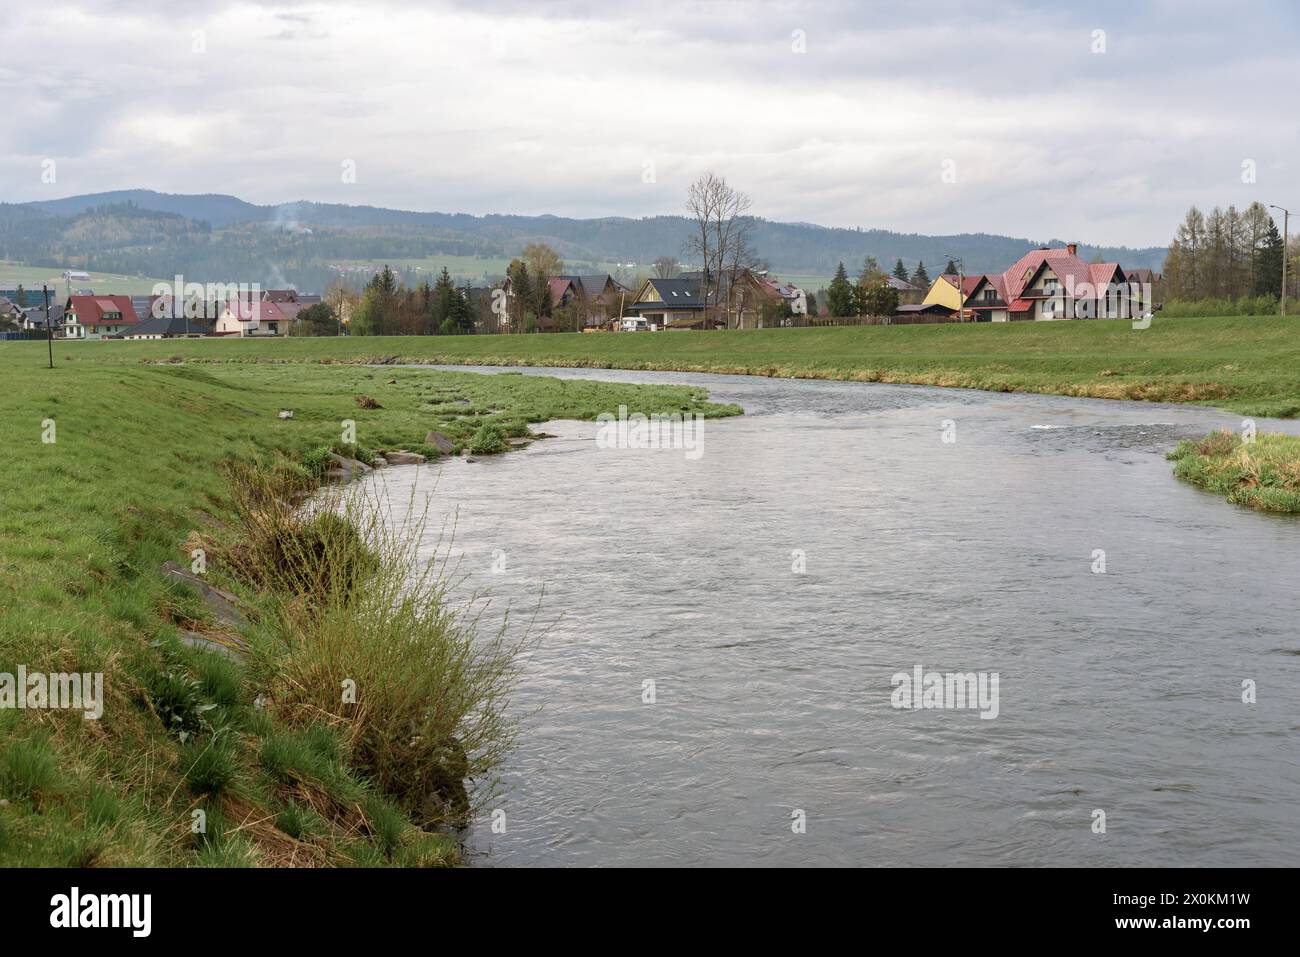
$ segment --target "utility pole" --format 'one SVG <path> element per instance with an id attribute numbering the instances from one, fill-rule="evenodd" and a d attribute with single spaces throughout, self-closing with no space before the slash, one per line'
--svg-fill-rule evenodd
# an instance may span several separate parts
<path id="1" fill-rule="evenodd" d="M 1286 318 L 1287 272 L 1288 243 L 1289 235 L 1289 210 L 1282 207 L 1270 204 L 1270 208 L 1277 209 L 1284 213 L 1284 225 L 1282 259 L 1282 285 L 1280 301 L 1280 317 Z"/>
<path id="2" fill-rule="evenodd" d="M 955 259 L 958 265 L 958 281 L 957 288 L 959 304 L 958 314 L 959 322 L 965 322 L 964 312 L 965 314 L 963 289 L 964 285 L 964 258 L 959 256 L 954 258 L 951 254 L 947 254 L 950 260 Z"/>
<path id="3" fill-rule="evenodd" d="M 45 313 L 47 333 L 47 344 L 49 367 L 52 371 L 54 367 L 52 359 L 52 328 L 50 314 L 49 289 L 47 284 L 43 284 L 44 309 Z"/>

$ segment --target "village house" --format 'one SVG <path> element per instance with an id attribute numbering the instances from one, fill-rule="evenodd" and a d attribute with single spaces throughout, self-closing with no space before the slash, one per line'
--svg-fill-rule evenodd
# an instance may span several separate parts
<path id="1" fill-rule="evenodd" d="M 123 333 L 119 333 L 115 338 L 135 340 L 140 339 L 200 338 L 212 334 L 214 324 L 213 320 L 201 317 L 175 316 L 169 315 L 151 316 Z"/>
<path id="2" fill-rule="evenodd" d="M 249 299 L 242 298 L 229 300 L 222 304 L 213 329 L 213 334 L 219 336 L 262 337 L 287 336 L 290 330 L 291 322 L 274 302 L 263 299 Z"/>
<path id="3" fill-rule="evenodd" d="M 1028 253 L 1002 273 L 982 274 L 963 277 L 958 294 L 958 276 L 944 275 L 935 280 L 923 301 L 924 305 L 941 305 L 955 314 L 961 310 L 977 322 L 1050 321 L 1083 318 L 1124 318 L 1141 313 L 1153 304 L 1149 285 L 1143 286 L 1134 277 L 1144 271 L 1127 272 L 1117 263 L 1088 263 L 1079 257 L 1076 243 L 1064 247 L 1036 249 Z"/>
<path id="4" fill-rule="evenodd" d="M 139 322 L 129 295 L 73 295 L 67 299 L 63 312 L 61 327 L 63 339 L 90 340 L 104 339 L 125 331 Z"/>
<path id="5" fill-rule="evenodd" d="M 789 283 L 781 283 L 767 275 L 766 271 L 754 271 L 745 268 L 730 286 L 728 310 L 737 329 L 758 329 L 793 325 L 799 320 L 798 309 L 806 307 L 806 297 L 802 290 Z"/>
<path id="6" fill-rule="evenodd" d="M 628 289 L 608 274 L 592 275 L 565 275 L 557 278 L 571 283 L 576 295 L 574 302 L 579 311 L 580 328 L 597 328 L 620 316 L 620 307 L 627 299 Z"/>
<path id="7" fill-rule="evenodd" d="M 979 277 L 975 276 L 960 277 L 956 274 L 942 274 L 933 281 L 918 305 L 925 306 L 942 306 L 954 315 L 961 309 L 963 302 L 969 295 Z M 959 283 L 962 289 L 959 294 Z"/>
<path id="8" fill-rule="evenodd" d="M 672 279 L 651 278 L 645 281 L 625 309 L 626 315 L 646 320 L 647 325 L 655 329 L 678 328 L 688 328 L 708 323 L 705 316 L 706 304 L 700 282 L 696 279 L 680 277 Z M 723 320 L 713 320 L 716 324 Z"/>
<path id="9" fill-rule="evenodd" d="M 1145 307 L 1141 300 L 1132 303 L 1126 275 L 1118 263 L 1087 263 L 1078 256 L 1075 243 L 1062 248 L 1040 249 L 1029 252 L 1002 274 L 980 276 L 968 294 L 968 305 L 978 321 L 1049 321 L 1082 318 L 1124 318 Z"/>

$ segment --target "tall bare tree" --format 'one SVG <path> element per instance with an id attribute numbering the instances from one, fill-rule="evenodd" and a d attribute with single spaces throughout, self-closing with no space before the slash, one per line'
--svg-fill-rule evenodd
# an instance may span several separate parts
<path id="1" fill-rule="evenodd" d="M 746 194 L 731 187 L 722 176 L 709 172 L 702 175 L 688 187 L 687 208 L 696 226 L 688 247 L 699 259 L 702 268 L 701 287 L 706 319 L 717 313 L 724 282 L 732 278 L 746 256 L 747 237 L 753 221 L 747 214 L 752 202 Z"/>

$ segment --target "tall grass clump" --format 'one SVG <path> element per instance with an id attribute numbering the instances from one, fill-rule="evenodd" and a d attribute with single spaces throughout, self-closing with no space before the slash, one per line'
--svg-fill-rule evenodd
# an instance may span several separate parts
<path id="1" fill-rule="evenodd" d="M 506 714 L 507 696 L 517 677 L 517 657 L 526 638 L 508 640 L 505 626 L 484 634 L 472 602 L 457 608 L 450 599 L 445 560 L 424 561 L 419 554 L 425 514 L 396 522 L 373 493 L 327 489 L 311 504 L 296 509 L 274 492 L 274 478 L 262 473 L 236 473 L 247 486 L 234 492 L 243 533 L 232 570 L 271 593 L 274 625 L 256 646 L 252 670 L 266 693 L 266 709 L 281 727 L 306 731 L 327 726 L 338 740 L 347 765 L 421 825 L 462 824 L 471 812 L 465 779 L 480 781 L 479 794 L 491 794 L 496 769 L 513 741 L 515 726 Z M 277 753 L 263 754 L 265 764 L 282 763 Z"/>
<path id="2" fill-rule="evenodd" d="M 1184 441 L 1167 457 L 1175 463 L 1175 476 L 1199 487 L 1222 494 L 1231 502 L 1243 504 L 1262 511 L 1300 513 L 1300 437 L 1282 434 L 1256 435 L 1252 441 L 1245 441 L 1242 436 L 1224 430 L 1195 441 Z"/>

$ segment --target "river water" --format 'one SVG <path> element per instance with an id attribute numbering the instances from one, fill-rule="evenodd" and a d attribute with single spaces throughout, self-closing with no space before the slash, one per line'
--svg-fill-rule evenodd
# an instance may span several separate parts
<path id="1" fill-rule="evenodd" d="M 466 837 L 475 865 L 918 865 L 1267 866 L 1300 864 L 1300 520 L 1256 513 L 1176 481 L 1164 455 L 1179 439 L 1241 424 L 1241 417 L 1202 408 L 900 386 L 670 373 L 539 369 L 524 374 L 699 385 L 747 414 L 705 423 L 701 452 L 597 448 L 595 423 L 548 422 L 551 437 L 509 456 L 376 473 L 400 516 L 412 494 L 431 503 L 425 551 L 437 549 L 443 519 L 454 515 L 463 592 L 490 591 L 489 623 L 509 604 L 515 621 L 530 616 L 544 587 L 540 618 L 553 625 L 529 656 L 514 703 L 524 727 L 504 773 L 506 792 Z M 894 675 L 922 671 L 998 674 L 997 710 L 893 707 Z M 1258 421 L 1259 430 L 1300 431 L 1298 423 Z M 1254 681 L 1256 702 L 1243 703 L 1243 681 Z"/>

